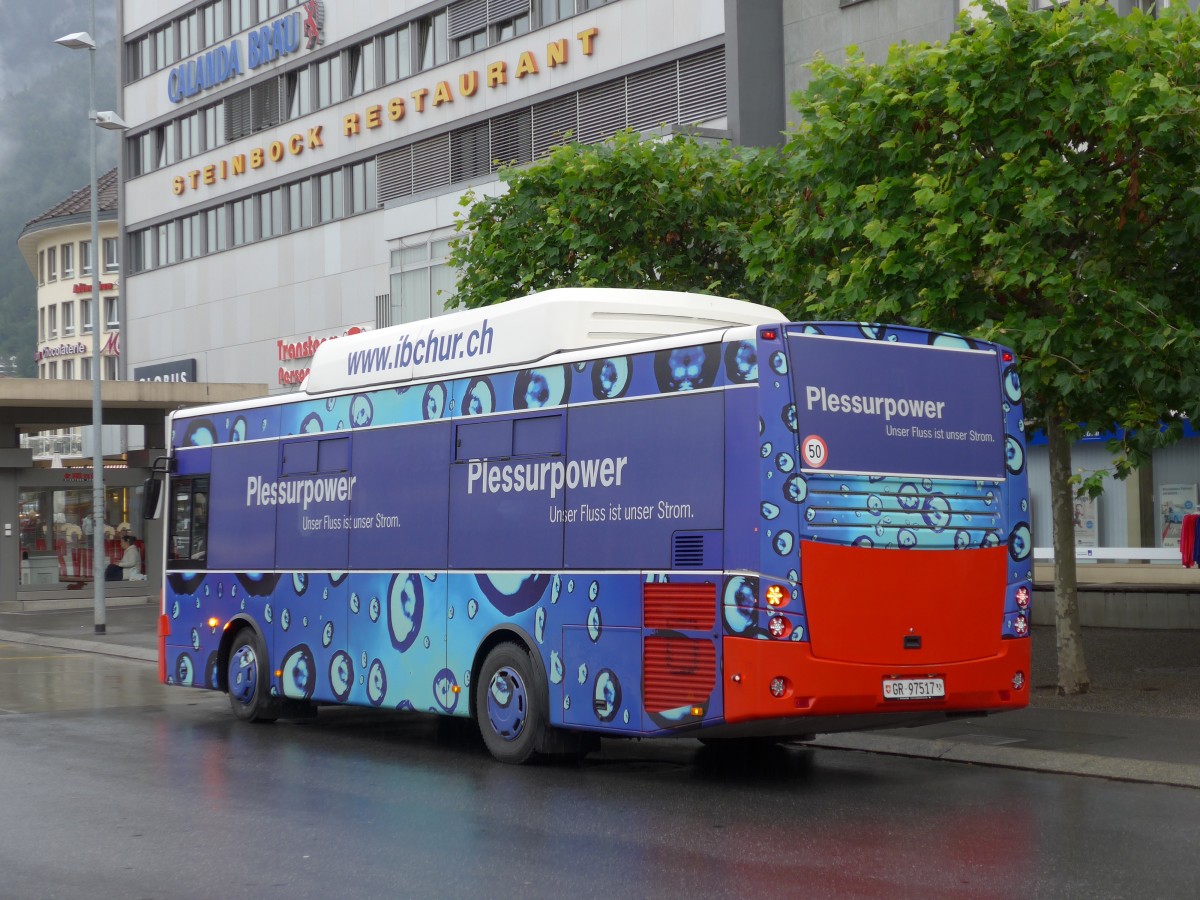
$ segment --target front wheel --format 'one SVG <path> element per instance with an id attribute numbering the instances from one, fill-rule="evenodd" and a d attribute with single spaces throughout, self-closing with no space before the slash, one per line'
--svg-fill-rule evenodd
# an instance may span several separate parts
<path id="1" fill-rule="evenodd" d="M 239 720 L 250 722 L 273 722 L 277 717 L 276 704 L 271 702 L 269 695 L 269 679 L 266 653 L 260 635 L 251 627 L 244 627 L 235 636 L 228 659 L 227 672 L 227 683 L 232 711 Z"/>
<path id="2" fill-rule="evenodd" d="M 496 760 L 511 764 L 523 764 L 536 757 L 535 749 L 546 723 L 546 700 L 533 678 L 533 661 L 528 651 L 514 643 L 504 643 L 494 648 L 487 656 L 476 684 L 476 714 L 480 731 L 486 746 Z"/>

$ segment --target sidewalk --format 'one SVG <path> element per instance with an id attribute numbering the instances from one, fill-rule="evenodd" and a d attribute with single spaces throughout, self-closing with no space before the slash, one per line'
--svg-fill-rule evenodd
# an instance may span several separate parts
<path id="1" fill-rule="evenodd" d="M 1200 631 L 1162 631 L 1086 628 L 1083 642 L 1093 691 L 1080 697 L 1058 697 L 1055 688 L 1055 636 L 1052 628 L 1034 627 L 1031 707 L 992 717 L 971 717 L 915 728 L 821 735 L 812 746 L 956 761 L 966 763 L 1200 788 Z M 105 635 L 95 635 L 93 610 L 0 613 L 0 640 L 111 655 L 150 662 L 157 661 L 157 604 L 107 608 Z"/>

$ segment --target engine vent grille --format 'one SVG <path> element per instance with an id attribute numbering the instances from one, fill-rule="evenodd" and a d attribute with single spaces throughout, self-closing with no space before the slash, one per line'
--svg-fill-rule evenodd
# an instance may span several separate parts
<path id="1" fill-rule="evenodd" d="M 716 605 L 716 586 L 712 583 L 695 584 L 646 583 L 643 590 L 644 627 L 650 629 L 690 631 L 710 630 L 715 627 Z"/>
<path id="2" fill-rule="evenodd" d="M 644 642 L 644 660 L 643 697 L 645 708 L 649 713 L 660 713 L 685 707 L 706 705 L 712 695 L 716 680 L 716 659 L 715 646 L 711 640 L 692 640 L 677 638 L 647 637 Z"/>

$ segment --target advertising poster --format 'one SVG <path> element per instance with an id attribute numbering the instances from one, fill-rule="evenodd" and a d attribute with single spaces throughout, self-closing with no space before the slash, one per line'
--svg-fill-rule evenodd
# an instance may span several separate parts
<path id="1" fill-rule="evenodd" d="M 1179 548 L 1182 525 L 1184 515 L 1195 512 L 1197 505 L 1197 484 L 1165 484 L 1160 487 L 1160 524 L 1161 546 L 1165 548 Z"/>
<path id="2" fill-rule="evenodd" d="M 1099 547 L 1097 509 L 1095 499 L 1090 497 L 1076 497 L 1073 506 L 1073 518 L 1075 545 L 1078 548 L 1093 549 Z"/>

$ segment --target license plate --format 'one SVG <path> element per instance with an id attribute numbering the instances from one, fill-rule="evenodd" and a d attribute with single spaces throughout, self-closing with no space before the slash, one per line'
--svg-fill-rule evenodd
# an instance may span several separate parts
<path id="1" fill-rule="evenodd" d="M 940 698 L 945 697 L 945 687 L 943 678 L 914 678 L 910 679 L 887 679 L 883 681 L 883 696 L 885 700 L 906 700 Z"/>

